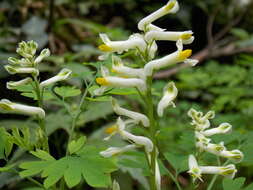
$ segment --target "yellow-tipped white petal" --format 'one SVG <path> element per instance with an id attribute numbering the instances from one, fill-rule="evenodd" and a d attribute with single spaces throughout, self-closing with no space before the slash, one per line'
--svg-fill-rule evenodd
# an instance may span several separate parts
<path id="1" fill-rule="evenodd" d="M 35 60 L 34 63 L 35 61 L 35 65 L 36 64 L 40 63 L 43 59 L 49 56 L 50 56 L 50 50 L 48 49 L 43 49 L 40 54 Z"/>
<path id="2" fill-rule="evenodd" d="M 45 117 L 45 113 L 43 109 L 38 107 L 29 106 L 21 104 L 15 103 L 12 102 L 6 99 L 2 99 L 0 102 L 0 112 L 7 113 L 12 113 L 28 115 L 33 116 L 38 116 L 39 118 L 43 118 Z"/>
<path id="3" fill-rule="evenodd" d="M 40 83 L 40 87 L 42 88 L 48 86 L 57 82 L 62 81 L 68 79 L 71 75 L 72 71 L 68 69 L 65 68 L 63 69 L 55 76 L 44 81 Z"/>
<path id="4" fill-rule="evenodd" d="M 178 91 L 176 87 L 174 82 L 169 82 L 164 88 L 163 93 L 164 93 L 162 98 L 159 102 L 157 108 L 157 112 L 159 117 L 162 117 L 163 115 L 164 109 L 171 105 L 174 107 L 175 107 L 175 106 L 174 102 L 173 102 L 176 97 L 178 93 Z"/>
<path id="5" fill-rule="evenodd" d="M 147 63 L 144 67 L 144 72 L 146 76 L 151 76 L 155 70 L 159 70 L 160 69 L 168 66 L 174 64 L 185 61 L 187 58 L 191 56 L 192 52 L 193 51 L 189 49 L 185 50 L 182 50 L 182 40 L 178 40 L 177 42 L 177 46 L 178 50 L 173 53 L 170 54 L 159 59 L 153 60 Z"/>
<path id="6" fill-rule="evenodd" d="M 112 72 L 118 73 L 124 75 L 122 76 L 133 77 L 143 78 L 143 80 L 145 76 L 144 75 L 144 70 L 141 68 L 137 69 L 125 66 L 124 65 L 121 60 L 121 59 L 115 56 L 113 56 L 112 59 Z"/>
<path id="7" fill-rule="evenodd" d="M 106 77 L 102 77 L 96 78 L 97 85 L 98 84 L 102 86 L 115 87 L 135 87 L 142 92 L 142 91 L 146 91 L 147 89 L 145 81 L 143 79 L 133 78 L 125 78 L 110 76 Z"/>
<path id="8" fill-rule="evenodd" d="M 132 119 L 137 123 L 143 123 L 141 124 L 145 127 L 148 127 L 150 124 L 148 117 L 146 115 L 136 112 L 125 109 L 119 106 L 116 100 L 117 99 L 112 98 L 112 105 L 113 109 L 116 114 L 126 116 Z"/>
<path id="9" fill-rule="evenodd" d="M 11 81 L 7 82 L 7 89 L 15 89 L 16 87 L 24 85 L 29 83 L 32 82 L 32 78 L 28 77 L 19 81 Z"/>
<path id="10" fill-rule="evenodd" d="M 147 45 L 143 38 L 140 34 L 134 34 L 129 37 L 129 39 L 121 41 L 111 41 L 106 34 L 100 34 L 100 36 L 104 44 L 100 45 L 99 48 L 101 51 L 108 52 L 114 52 L 121 53 L 130 49 L 136 49 L 136 48 L 143 52 L 145 51 Z"/>
<path id="11" fill-rule="evenodd" d="M 137 136 L 130 133 L 126 131 L 125 130 L 125 123 L 119 118 L 118 117 L 117 123 L 118 127 L 118 131 L 122 138 L 127 139 L 125 140 L 129 140 L 131 141 L 137 145 L 142 146 L 144 146 L 146 152 L 148 153 L 152 152 L 153 148 L 153 144 L 151 140 L 149 138 L 142 136 Z"/>
<path id="12" fill-rule="evenodd" d="M 177 12 L 179 10 L 179 6 L 177 1 L 175 0 L 170 0 L 167 4 L 154 12 L 144 18 L 143 19 L 139 21 L 138 25 L 138 29 L 143 31 L 148 29 L 146 27 L 154 21 L 162 17 L 167 14 L 173 14 Z"/>
<path id="13" fill-rule="evenodd" d="M 29 67 L 26 68 L 22 67 L 16 67 L 8 65 L 6 65 L 5 68 L 6 69 L 8 73 L 13 74 L 18 74 L 16 73 L 23 74 L 31 74 L 38 75 L 39 73 L 38 69 L 33 68 Z"/>
<path id="14" fill-rule="evenodd" d="M 216 174 L 224 176 L 230 178 L 234 178 L 235 175 L 237 171 L 235 167 L 235 165 L 231 164 L 230 165 L 224 166 L 201 166 L 199 167 L 203 175 L 204 174 Z"/>
<path id="15" fill-rule="evenodd" d="M 244 157 L 243 153 L 239 150 L 236 149 L 236 150 L 229 151 L 225 150 L 221 152 L 220 152 L 219 156 L 227 158 L 232 161 L 238 163 L 242 161 Z"/>
<path id="16" fill-rule="evenodd" d="M 218 127 L 203 131 L 201 131 L 202 134 L 206 136 L 211 136 L 217 134 L 224 134 L 228 133 L 232 131 L 232 125 L 231 125 L 228 123 L 223 123 L 218 126 Z"/>
<path id="17" fill-rule="evenodd" d="M 133 144 L 132 145 L 128 145 L 124 147 L 110 147 L 104 151 L 102 151 L 101 150 L 100 155 L 107 158 L 110 157 L 126 152 L 134 149 L 138 147 L 137 146 Z"/>
<path id="18" fill-rule="evenodd" d="M 147 32 L 145 35 L 145 40 L 149 42 L 153 41 L 154 40 L 158 40 L 175 41 L 179 41 L 177 40 L 181 39 L 183 44 L 189 44 L 193 42 L 194 38 L 192 35 L 194 33 L 191 31 L 178 32 L 164 31 L 155 31 L 154 30 Z"/>
<path id="19" fill-rule="evenodd" d="M 200 149 L 201 151 L 205 151 L 216 155 L 219 156 L 221 155 L 219 154 L 223 151 L 227 149 L 224 147 L 224 143 L 222 142 L 219 144 L 215 144 L 209 143 L 207 144 L 200 141 L 199 141 L 197 142 L 196 143 L 196 147 Z"/>
<path id="20" fill-rule="evenodd" d="M 155 57 L 158 47 L 155 41 L 153 41 L 150 48 L 149 47 L 149 51 L 148 54 L 150 59 L 153 59 Z"/>
<path id="21" fill-rule="evenodd" d="M 191 155 L 190 154 L 188 161 L 188 166 L 189 168 L 188 173 L 192 176 L 194 181 L 197 179 L 201 180 L 202 181 L 203 181 L 201 177 L 201 171 L 199 167 L 196 159 L 195 156 Z"/>

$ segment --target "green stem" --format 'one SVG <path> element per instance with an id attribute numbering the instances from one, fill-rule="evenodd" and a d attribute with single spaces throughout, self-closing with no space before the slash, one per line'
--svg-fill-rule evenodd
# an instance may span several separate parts
<path id="1" fill-rule="evenodd" d="M 207 190 L 211 190 L 212 189 L 214 184 L 217 179 L 218 175 L 214 175 L 210 183 L 207 188 Z M 228 160 L 221 166 L 224 166 L 229 163 L 229 160 Z M 221 159 L 217 158 L 217 161 L 220 166 L 220 160 Z"/>
<path id="2" fill-rule="evenodd" d="M 149 134 L 154 146 L 152 153 L 151 151 L 150 160 L 147 161 L 150 162 L 150 170 L 151 174 L 149 179 L 150 183 L 150 190 L 157 190 L 155 178 L 155 174 L 157 154 L 156 143 L 155 137 L 156 129 L 156 124 L 154 116 L 154 112 L 152 96 L 151 88 L 152 86 L 152 77 L 148 77 L 146 82 L 147 84 L 147 91 L 145 96 L 147 107 L 147 113 L 150 123 L 149 130 Z M 149 155 L 146 156 L 149 157 Z"/>
<path id="3" fill-rule="evenodd" d="M 39 85 L 39 81 L 37 77 L 38 76 L 33 76 L 34 82 L 35 82 L 35 86 L 34 90 L 35 90 L 37 96 L 38 106 L 39 107 L 43 109 L 43 92 Z M 43 145 L 44 151 L 45 149 L 48 153 L 49 151 L 48 138 L 47 136 L 45 124 L 45 119 L 38 118 L 38 122 L 40 127 L 43 132 Z"/>

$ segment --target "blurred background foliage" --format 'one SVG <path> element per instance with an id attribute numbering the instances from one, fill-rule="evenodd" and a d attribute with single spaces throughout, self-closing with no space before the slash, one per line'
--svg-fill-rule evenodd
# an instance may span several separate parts
<path id="1" fill-rule="evenodd" d="M 213 122 L 214 127 L 223 122 L 228 122 L 233 125 L 234 133 L 215 137 L 218 142 L 223 141 L 233 148 L 241 147 L 245 154 L 245 159 L 238 167 L 238 176 L 246 177 L 245 188 L 253 179 L 253 124 L 252 120 L 253 114 L 253 11 L 251 0 L 179 0 L 181 10 L 175 15 L 169 15 L 155 22 L 158 26 L 171 30 L 193 30 L 195 37 L 194 43 L 188 46 L 194 51 L 193 57 L 199 59 L 200 63 L 195 68 L 188 68 L 183 64 L 157 74 L 153 91 L 158 101 L 165 83 L 170 80 L 174 80 L 179 91 L 175 109 L 167 109 L 165 116 L 160 120 L 161 129 L 158 135 L 160 147 L 165 153 L 161 157 L 164 162 L 162 171 L 165 175 L 167 170 L 176 171 L 180 183 L 184 189 L 192 189 L 189 177 L 185 171 L 187 155 L 195 151 L 193 133 L 186 113 L 192 107 L 205 112 L 212 109 L 216 112 L 216 117 Z M 27 88 L 18 89 L 15 93 L 6 89 L 5 85 L 6 81 L 19 79 L 15 76 L 10 76 L 4 71 L 3 66 L 9 56 L 15 56 L 15 50 L 19 41 L 24 40 L 33 40 L 37 42 L 40 48 L 49 47 L 52 52 L 46 63 L 40 65 L 43 72 L 42 79 L 54 75 L 60 68 L 65 67 L 72 69 L 74 76 L 72 80 L 56 89 L 57 94 L 63 97 L 67 103 L 70 103 L 71 109 L 75 109 L 78 96 L 85 88 L 85 82 L 92 80 L 100 63 L 97 58 L 101 53 L 97 48 L 101 41 L 98 36 L 99 33 L 106 33 L 114 40 L 126 39 L 129 34 L 137 31 L 136 25 L 141 18 L 167 3 L 163 0 L 50 0 L 46 1 L 38 0 L 0 0 L 0 80 L 1 98 L 10 98 L 19 102 L 34 103 L 27 97 L 33 97 Z M 103 147 L 110 144 L 102 142 L 105 127 L 113 124 L 116 118 L 106 96 L 99 99 L 90 98 L 78 122 L 78 133 L 88 136 L 88 143 Z M 50 136 L 50 147 L 54 156 L 61 157 L 63 152 L 71 120 L 69 116 L 56 98 L 48 93 L 46 106 L 50 111 L 47 116 L 47 129 Z M 147 189 L 147 180 L 141 175 L 145 174 L 145 164 L 143 155 L 137 152 L 135 155 L 123 155 L 119 162 L 121 170 L 115 174 L 123 190 L 132 189 Z M 37 190 L 28 181 L 20 179 L 16 174 L 8 173 L 0 173 L 0 189 L 7 189 Z M 1 115 L 0 126 L 9 129 L 16 127 L 35 127 L 35 123 L 31 120 L 21 116 Z M 135 91 L 127 90 L 111 92 L 115 95 L 127 94 L 120 100 L 123 105 L 132 109 L 141 109 L 143 103 L 136 95 Z M 166 55 L 175 49 L 174 43 L 159 42 L 159 56 Z M 176 187 L 166 174 L 162 181 L 163 189 L 175 189 Z M 127 58 L 129 62 L 140 61 L 135 56 L 133 52 L 129 52 Z M 27 155 L 21 154 L 18 149 L 13 155 L 25 159 L 30 159 Z M 214 189 L 220 190 L 222 188 L 221 177 Z M 125 144 L 116 138 L 111 144 Z M 199 189 L 206 189 L 207 182 L 199 185 Z M 145 133 L 140 129 L 133 129 L 137 133 Z M 240 181 L 238 190 L 242 188 L 244 182 Z M 207 160 L 212 160 L 211 156 L 206 154 Z M 223 189 L 230 188 L 223 184 Z M 107 61 L 102 64 L 111 64 Z M 5 164 L 4 160 L 1 165 Z M 19 96 L 20 92 L 23 96 Z"/>

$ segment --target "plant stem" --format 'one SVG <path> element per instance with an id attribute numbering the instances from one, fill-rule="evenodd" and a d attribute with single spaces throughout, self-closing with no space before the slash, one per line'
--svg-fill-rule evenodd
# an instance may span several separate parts
<path id="1" fill-rule="evenodd" d="M 37 77 L 38 76 L 33 76 L 34 82 L 35 82 L 35 86 L 34 90 L 35 90 L 37 96 L 38 106 L 39 107 L 43 109 L 43 92 L 40 87 L 39 85 L 39 81 Z M 48 153 L 49 151 L 48 138 L 47 136 L 45 124 L 45 119 L 38 118 L 38 122 L 40 127 L 43 132 L 43 145 L 44 151 L 45 149 Z"/>
<path id="2" fill-rule="evenodd" d="M 156 166 L 157 152 L 155 136 L 156 130 L 156 124 L 154 116 L 154 112 L 152 96 L 151 88 L 152 86 L 152 77 L 148 77 L 146 82 L 147 84 L 147 91 L 145 96 L 147 107 L 147 113 L 150 123 L 149 130 L 149 134 L 154 146 L 153 151 L 152 150 L 150 157 L 148 154 L 147 157 L 149 158 L 151 158 L 147 161 L 150 162 L 150 171 L 151 173 L 149 181 L 150 181 L 150 190 L 157 190 L 156 183 L 155 175 L 156 171 Z"/>
<path id="3" fill-rule="evenodd" d="M 207 190 L 211 190 L 218 176 L 219 175 L 214 175 L 210 183 L 207 188 Z M 229 163 L 229 160 L 228 160 L 221 166 L 224 166 Z M 220 166 L 220 160 L 221 159 L 217 158 L 218 163 Z"/>

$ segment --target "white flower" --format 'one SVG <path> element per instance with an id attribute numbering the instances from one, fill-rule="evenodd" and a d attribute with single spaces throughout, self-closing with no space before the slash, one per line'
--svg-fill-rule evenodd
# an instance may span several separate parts
<path id="1" fill-rule="evenodd" d="M 2 99 L 0 102 L 0 112 L 9 113 L 14 113 L 28 115 L 34 116 L 33 115 L 40 117 L 38 118 L 43 118 L 45 117 L 45 113 L 43 109 L 39 107 L 36 107 L 24 105 L 16 103 L 14 103 L 6 99 Z"/>
<path id="2" fill-rule="evenodd" d="M 149 120 L 146 115 L 136 112 L 125 109 L 120 107 L 117 102 L 116 99 L 112 98 L 112 105 L 113 109 L 116 114 L 126 116 L 132 119 L 137 123 L 140 123 L 141 122 L 144 127 L 148 127 L 150 124 Z"/>
<path id="3" fill-rule="evenodd" d="M 120 41 L 111 41 L 107 35 L 105 34 L 100 34 L 100 38 L 101 38 L 104 44 L 100 45 L 99 48 L 101 51 L 108 52 L 114 52 L 121 53 L 130 49 L 138 49 L 142 52 L 144 52 L 146 48 L 146 43 L 143 38 L 140 34 L 134 34 L 130 36 L 128 40 Z"/>
<path id="4" fill-rule="evenodd" d="M 235 150 L 229 151 L 225 150 L 221 152 L 220 152 L 219 156 L 221 156 L 229 159 L 230 160 L 234 161 L 234 162 L 238 163 L 242 161 L 244 156 L 242 152 L 239 150 Z"/>
<path id="5" fill-rule="evenodd" d="M 135 78 L 126 78 L 111 76 L 105 76 L 107 77 L 102 77 L 96 78 L 97 85 L 98 84 L 102 86 L 111 87 L 134 87 L 138 88 L 138 90 L 142 92 L 142 91 L 146 91 L 147 89 L 145 81 L 143 79 Z M 104 89 L 105 91 L 105 88 Z"/>
<path id="6" fill-rule="evenodd" d="M 165 29 L 163 29 L 157 26 L 152 24 L 148 24 L 146 27 L 147 31 L 165 31 Z"/>
<path id="7" fill-rule="evenodd" d="M 153 41 L 151 45 L 148 50 L 149 50 L 148 53 L 149 58 L 152 59 L 155 57 L 158 47 L 155 41 Z"/>
<path id="8" fill-rule="evenodd" d="M 115 56 L 113 56 L 112 59 L 112 72 L 121 74 L 128 77 L 136 77 L 144 79 L 144 70 L 141 68 L 139 68 L 137 69 L 125 66 L 124 65 L 121 60 L 121 59 Z"/>
<path id="9" fill-rule="evenodd" d="M 235 167 L 235 165 L 231 164 L 230 165 L 224 166 L 201 166 L 199 167 L 201 171 L 202 174 L 216 174 L 221 175 L 228 178 L 229 178 L 233 179 L 237 171 Z"/>
<path id="10" fill-rule="evenodd" d="M 184 63 L 189 65 L 193 67 L 194 66 L 198 64 L 200 62 L 198 60 L 194 59 L 186 59 L 184 62 Z"/>
<path id="11" fill-rule="evenodd" d="M 170 82 L 164 87 L 163 92 L 163 96 L 161 100 L 160 100 L 158 104 L 157 109 L 158 116 L 162 117 L 163 115 L 164 109 L 169 106 L 172 105 L 174 108 L 175 106 L 174 102 L 173 102 L 176 97 L 178 93 L 178 91 L 176 87 L 174 82 Z"/>
<path id="12" fill-rule="evenodd" d="M 170 0 L 167 4 L 154 12 L 146 17 L 139 21 L 138 25 L 138 29 L 144 31 L 148 29 L 146 27 L 154 21 L 158 19 L 167 14 L 171 13 L 175 13 L 179 10 L 179 6 L 177 1 L 175 0 Z"/>
<path id="13" fill-rule="evenodd" d="M 207 112 L 203 117 L 203 113 L 201 112 L 196 111 L 195 109 L 191 108 L 188 112 L 188 116 L 192 118 L 191 126 L 192 125 L 194 125 L 196 130 L 201 131 L 202 131 L 210 127 L 210 123 L 209 119 L 213 119 L 215 115 L 214 111 L 211 111 Z"/>
<path id="14" fill-rule="evenodd" d="M 156 40 L 160 40 L 175 41 L 179 41 L 177 40 L 181 39 L 183 44 L 189 44 L 193 42 L 194 38 L 192 35 L 194 33 L 191 31 L 178 32 L 162 31 L 157 31 L 151 30 L 145 34 L 145 41 L 146 39 L 148 43 L 149 42 Z"/>
<path id="15" fill-rule="evenodd" d="M 54 83 L 68 79 L 71 75 L 72 71 L 68 69 L 65 68 L 63 69 L 55 76 L 44 81 L 40 83 L 40 87 L 42 88 L 43 87 L 48 86 Z"/>
<path id="16" fill-rule="evenodd" d="M 31 74 L 38 75 L 39 73 L 38 69 L 37 69 L 30 67 L 25 68 L 21 67 L 16 67 L 8 65 L 6 65 L 5 68 L 8 72 L 8 73 L 13 74 L 19 73 L 22 74 Z"/>
<path id="17" fill-rule="evenodd" d="M 24 85 L 29 83 L 32 82 L 32 78 L 28 77 L 19 81 L 11 81 L 7 82 L 7 89 L 15 89 L 16 87 Z"/>
<path id="18" fill-rule="evenodd" d="M 164 57 L 159 59 L 153 60 L 147 63 L 144 67 L 144 71 L 147 77 L 152 75 L 154 70 L 157 70 L 168 66 L 174 64 L 185 61 L 187 58 L 191 56 L 192 52 L 193 51 L 189 49 L 185 50 L 182 50 L 182 41 L 181 39 L 177 41 L 177 47 L 179 49 L 175 52 L 168 55 Z"/>
<path id="19" fill-rule="evenodd" d="M 232 126 L 228 123 L 223 123 L 218 126 L 218 127 L 210 129 L 203 131 L 201 131 L 202 134 L 206 136 L 211 136 L 217 134 L 223 134 L 231 132 L 232 128 Z"/>
<path id="20" fill-rule="evenodd" d="M 156 158 L 155 165 L 155 179 L 157 190 L 160 190 L 161 188 L 161 175 L 159 167 L 158 161 Z"/>
<path id="21" fill-rule="evenodd" d="M 13 66 L 18 67 L 18 66 L 25 67 L 30 67 L 35 66 L 32 64 L 34 63 L 29 60 L 30 59 L 25 58 L 17 59 L 13 57 L 9 57 L 8 59 L 8 63 Z"/>
<path id="22" fill-rule="evenodd" d="M 36 64 L 40 63 L 43 59 L 49 56 L 50 56 L 50 50 L 48 49 L 43 49 L 40 54 L 35 60 L 34 63 L 35 61 L 35 65 Z"/>
<path id="23" fill-rule="evenodd" d="M 146 152 L 148 153 L 152 152 L 153 148 L 153 144 L 151 140 L 149 138 L 142 136 L 137 136 L 130 133 L 126 131 L 125 130 L 125 124 L 119 117 L 117 121 L 118 128 L 118 132 L 121 136 L 123 138 L 127 140 L 129 140 L 138 145 L 143 146 L 144 146 Z"/>
<path id="24" fill-rule="evenodd" d="M 204 151 L 209 152 L 218 156 L 220 156 L 221 152 L 225 150 L 226 150 L 226 149 L 223 142 L 222 142 L 218 144 L 208 143 L 206 144 L 200 141 L 199 141 L 197 142 L 196 143 L 196 147 L 197 147 L 202 151 Z"/>
<path id="25" fill-rule="evenodd" d="M 110 157 L 126 152 L 136 148 L 137 146 L 133 144 L 132 145 L 128 145 L 124 147 L 110 147 L 104 151 L 100 152 L 100 155 L 106 158 Z"/>
<path id="26" fill-rule="evenodd" d="M 200 179 L 198 180 L 203 181 L 201 177 L 201 173 L 202 175 L 201 171 L 200 167 L 199 167 L 195 157 L 192 155 L 190 155 L 188 160 L 188 164 L 189 168 L 188 173 L 192 176 L 194 181 L 197 179 Z"/>
<path id="27" fill-rule="evenodd" d="M 120 190 L 120 186 L 116 180 L 113 181 L 112 190 Z"/>

